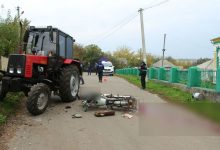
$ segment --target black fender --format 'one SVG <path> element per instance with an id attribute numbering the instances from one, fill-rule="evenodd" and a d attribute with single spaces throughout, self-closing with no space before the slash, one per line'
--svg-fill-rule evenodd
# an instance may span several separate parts
<path id="1" fill-rule="evenodd" d="M 55 86 L 54 82 L 48 79 L 43 79 L 41 83 L 43 83 L 49 86 L 49 87 L 52 91 L 56 91 L 57 89 Z"/>

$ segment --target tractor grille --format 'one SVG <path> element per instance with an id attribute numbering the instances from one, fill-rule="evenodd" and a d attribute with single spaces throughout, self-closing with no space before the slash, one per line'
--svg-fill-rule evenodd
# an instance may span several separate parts
<path id="1" fill-rule="evenodd" d="M 13 54 L 14 55 L 10 55 L 9 58 L 7 72 L 10 76 L 24 76 L 25 70 L 25 61 L 26 61 L 25 57 L 26 59 L 25 55 Z"/>

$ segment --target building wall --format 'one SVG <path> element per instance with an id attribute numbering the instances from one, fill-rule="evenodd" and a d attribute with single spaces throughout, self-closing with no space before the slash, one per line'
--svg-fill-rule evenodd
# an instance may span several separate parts
<path id="1" fill-rule="evenodd" d="M 2 70 L 6 71 L 7 69 L 8 62 L 8 58 L 1 56 L 0 59 L 0 70 Z"/>

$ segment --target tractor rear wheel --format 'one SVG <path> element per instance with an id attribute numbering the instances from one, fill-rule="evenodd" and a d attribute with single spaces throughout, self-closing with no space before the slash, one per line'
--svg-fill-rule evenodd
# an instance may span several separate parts
<path id="1" fill-rule="evenodd" d="M 79 71 L 77 67 L 73 65 L 72 65 L 64 68 L 61 74 L 60 81 L 60 88 L 59 93 L 60 91 L 60 96 L 63 102 L 70 102 L 76 100 L 79 90 L 79 86 L 80 82 L 79 77 Z"/>
<path id="2" fill-rule="evenodd" d="M 40 83 L 37 84 L 31 87 L 31 89 L 29 93 L 28 92 L 28 96 L 26 104 L 27 110 L 33 115 L 39 115 L 43 113 L 46 109 L 47 108 L 50 97 L 50 91 L 49 87 L 46 84 Z"/>
<path id="3" fill-rule="evenodd" d="M 6 95 L 6 93 L 3 89 L 2 85 L 2 81 L 0 81 L 0 101 L 3 101 Z"/>

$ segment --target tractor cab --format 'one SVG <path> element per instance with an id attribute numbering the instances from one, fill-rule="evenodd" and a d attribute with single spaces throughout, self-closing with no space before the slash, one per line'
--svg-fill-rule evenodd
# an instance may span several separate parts
<path id="1" fill-rule="evenodd" d="M 43 56 L 59 56 L 63 58 L 69 58 L 71 59 L 73 55 L 73 43 L 75 40 L 69 35 L 63 32 L 56 28 L 52 28 L 52 26 L 48 26 L 47 28 L 36 28 L 33 26 L 31 26 L 30 29 L 25 32 L 24 39 L 24 50 L 26 54 L 40 55 Z"/>

